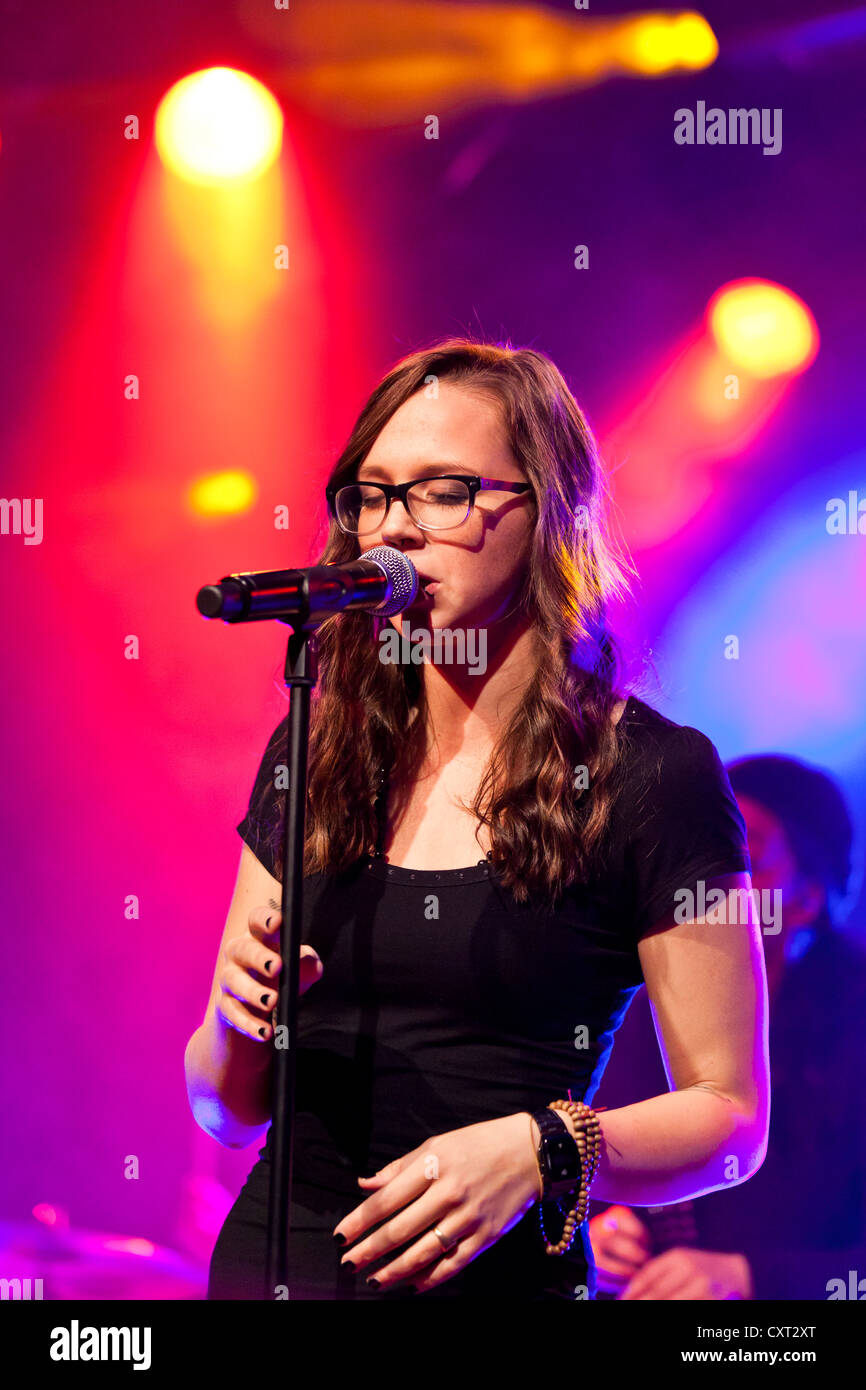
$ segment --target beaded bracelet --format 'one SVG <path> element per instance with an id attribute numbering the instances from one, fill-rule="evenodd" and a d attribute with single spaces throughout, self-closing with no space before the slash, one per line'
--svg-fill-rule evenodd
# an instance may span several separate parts
<path id="1" fill-rule="evenodd" d="M 567 1112 L 574 1122 L 575 1140 L 580 1158 L 581 1174 L 575 1205 L 566 1214 L 561 1202 L 557 1202 L 560 1213 L 565 1216 L 562 1237 L 555 1245 L 549 1241 L 544 1229 L 541 1200 L 538 1207 L 540 1228 L 547 1255 L 563 1255 L 571 1247 L 577 1230 L 586 1218 L 589 1188 L 595 1176 L 600 1158 L 601 1144 L 601 1130 L 597 1112 L 592 1108 L 580 1102 L 557 1100 L 549 1103 L 547 1108 Z"/>

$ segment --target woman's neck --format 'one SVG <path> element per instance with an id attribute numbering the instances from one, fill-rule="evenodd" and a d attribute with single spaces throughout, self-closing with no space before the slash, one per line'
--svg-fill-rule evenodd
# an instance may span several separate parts
<path id="1" fill-rule="evenodd" d="M 500 635 L 492 627 L 487 629 L 486 670 L 480 675 L 467 665 L 451 664 L 437 666 L 432 662 L 422 667 L 428 719 L 427 771 L 456 757 L 466 761 L 485 760 L 513 715 L 534 675 L 538 658 L 538 643 L 535 629 L 528 619 L 521 618 Z"/>

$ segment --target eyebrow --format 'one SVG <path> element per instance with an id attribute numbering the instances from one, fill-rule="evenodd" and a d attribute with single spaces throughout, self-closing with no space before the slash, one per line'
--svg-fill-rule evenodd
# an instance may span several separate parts
<path id="1" fill-rule="evenodd" d="M 416 475 L 415 480 L 419 480 L 425 477 L 433 477 L 447 474 L 464 473 L 468 476 L 476 476 L 471 468 L 462 463 L 444 462 L 420 465 L 421 471 Z M 365 476 L 361 481 L 385 481 L 384 479 Z M 370 465 L 375 472 L 382 472 L 382 465 Z M 365 463 L 360 465 L 356 475 L 363 469 L 369 466 Z"/>

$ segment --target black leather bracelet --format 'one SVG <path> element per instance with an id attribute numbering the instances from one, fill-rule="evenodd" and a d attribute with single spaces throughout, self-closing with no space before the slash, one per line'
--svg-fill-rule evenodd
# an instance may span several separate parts
<path id="1" fill-rule="evenodd" d="M 540 1136 L 537 1154 L 543 1187 L 543 1200 L 556 1199 L 573 1192 L 580 1186 L 582 1175 L 582 1162 L 577 1144 L 569 1128 L 557 1111 L 546 1108 L 531 1113 L 538 1127 Z"/>

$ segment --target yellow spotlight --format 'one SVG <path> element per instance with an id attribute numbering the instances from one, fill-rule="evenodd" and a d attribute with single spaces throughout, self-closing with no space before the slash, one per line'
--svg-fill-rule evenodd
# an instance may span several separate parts
<path id="1" fill-rule="evenodd" d="M 814 360 L 818 349 L 819 337 L 816 323 L 808 307 L 791 291 L 774 282 L 757 279 L 744 279 L 723 285 L 711 299 L 707 312 L 710 330 L 719 348 L 740 368 L 759 379 L 801 372 Z"/>
<path id="2" fill-rule="evenodd" d="M 172 86 L 161 101 L 155 117 L 155 142 L 163 163 L 179 176 L 194 183 L 211 184 L 254 180 L 276 160 L 282 145 L 283 115 L 275 98 L 259 81 L 244 73 L 225 66 L 194 72 Z"/>
<path id="3" fill-rule="evenodd" d="M 256 482 L 250 474 L 242 471 L 225 471 L 196 480 L 189 489 L 188 500 L 192 511 L 203 516 L 218 516 L 236 514 L 248 510 L 256 499 L 258 491 Z"/>
<path id="4" fill-rule="evenodd" d="M 677 68 L 700 69 L 709 66 L 718 56 L 718 43 L 711 27 L 703 16 L 692 12 L 670 15 L 654 15 L 631 19 L 622 37 L 630 50 L 631 63 L 637 71 L 649 75 L 667 72 Z"/>

